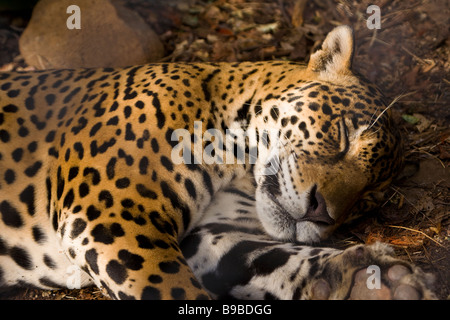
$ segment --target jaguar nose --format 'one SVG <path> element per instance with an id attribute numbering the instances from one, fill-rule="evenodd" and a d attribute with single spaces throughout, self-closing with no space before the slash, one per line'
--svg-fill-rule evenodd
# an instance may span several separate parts
<path id="1" fill-rule="evenodd" d="M 327 225 L 331 225 L 335 224 L 335 220 L 329 216 L 327 209 L 326 201 L 319 191 L 317 191 L 317 185 L 314 185 L 311 190 L 308 201 L 309 201 L 308 208 L 306 214 L 298 221 L 309 221 L 318 223 L 322 223 Z"/>

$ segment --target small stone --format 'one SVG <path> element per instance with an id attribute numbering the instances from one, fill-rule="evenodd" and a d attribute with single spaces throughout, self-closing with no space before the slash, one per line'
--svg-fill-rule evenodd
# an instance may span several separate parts
<path id="1" fill-rule="evenodd" d="M 137 13 L 121 5 L 117 1 L 111 0 L 41 0 L 34 8 L 30 21 L 19 41 L 20 52 L 28 64 L 38 69 L 65 68 L 118 67 L 141 64 L 157 61 L 164 55 L 163 45 L 156 34 Z M 79 7 L 80 29 L 69 29 L 67 24 L 68 18 L 71 22 L 74 11 L 67 12 L 67 8 L 74 4 Z"/>

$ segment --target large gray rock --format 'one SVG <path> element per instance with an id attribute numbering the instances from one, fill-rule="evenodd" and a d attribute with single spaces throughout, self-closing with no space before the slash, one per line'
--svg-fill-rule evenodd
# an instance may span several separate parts
<path id="1" fill-rule="evenodd" d="M 164 55 L 163 45 L 155 33 L 138 14 L 113 0 L 41 0 L 34 8 L 30 22 L 21 37 L 19 43 L 20 51 L 26 62 L 37 69 L 93 67 L 116 67 L 134 65 L 157 61 Z M 71 5 L 77 5 L 80 9 L 80 22 L 81 29 L 69 29 L 66 24 L 69 18 L 69 25 L 75 21 L 71 19 L 73 12 L 67 14 L 67 8 Z"/>

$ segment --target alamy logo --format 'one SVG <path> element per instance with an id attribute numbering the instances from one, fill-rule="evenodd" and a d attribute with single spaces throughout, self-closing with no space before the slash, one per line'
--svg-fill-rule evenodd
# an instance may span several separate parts
<path id="1" fill-rule="evenodd" d="M 366 13 L 371 14 L 368 18 L 366 24 L 368 29 L 381 29 L 381 11 L 378 5 L 371 5 L 367 7 Z"/>
<path id="2" fill-rule="evenodd" d="M 381 271 L 379 266 L 375 265 L 371 265 L 367 267 L 366 273 L 371 275 L 367 278 L 366 283 L 367 288 L 371 290 L 376 289 L 381 289 Z"/>
<path id="3" fill-rule="evenodd" d="M 81 11 L 79 6 L 75 5 L 70 5 L 69 7 L 68 5 L 66 12 L 68 14 L 72 14 L 67 18 L 66 22 L 66 25 L 69 30 L 76 29 L 81 29 Z"/>
<path id="4" fill-rule="evenodd" d="M 201 121 L 195 121 L 193 133 L 185 129 L 177 129 L 172 132 L 171 137 L 171 141 L 178 143 L 172 147 L 171 155 L 171 159 L 174 165 L 183 163 L 188 164 L 255 164 L 259 161 L 264 161 L 265 170 L 263 175 L 268 175 L 275 174 L 279 168 L 278 152 L 279 148 L 279 138 L 280 134 L 279 130 L 273 129 L 266 129 L 261 132 L 254 130 L 244 130 L 241 128 L 227 129 L 224 137 L 223 132 L 217 129 L 208 129 L 203 132 L 203 125 Z"/>

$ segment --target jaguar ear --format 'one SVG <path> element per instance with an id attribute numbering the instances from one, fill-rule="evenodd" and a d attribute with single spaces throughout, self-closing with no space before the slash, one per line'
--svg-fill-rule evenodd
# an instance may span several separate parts
<path id="1" fill-rule="evenodd" d="M 308 69 L 314 72 L 324 72 L 330 74 L 351 74 L 352 61 L 354 49 L 354 41 L 353 30 L 348 26 L 343 25 L 335 28 L 328 34 L 322 45 L 321 49 L 312 54 L 308 65 Z"/>

